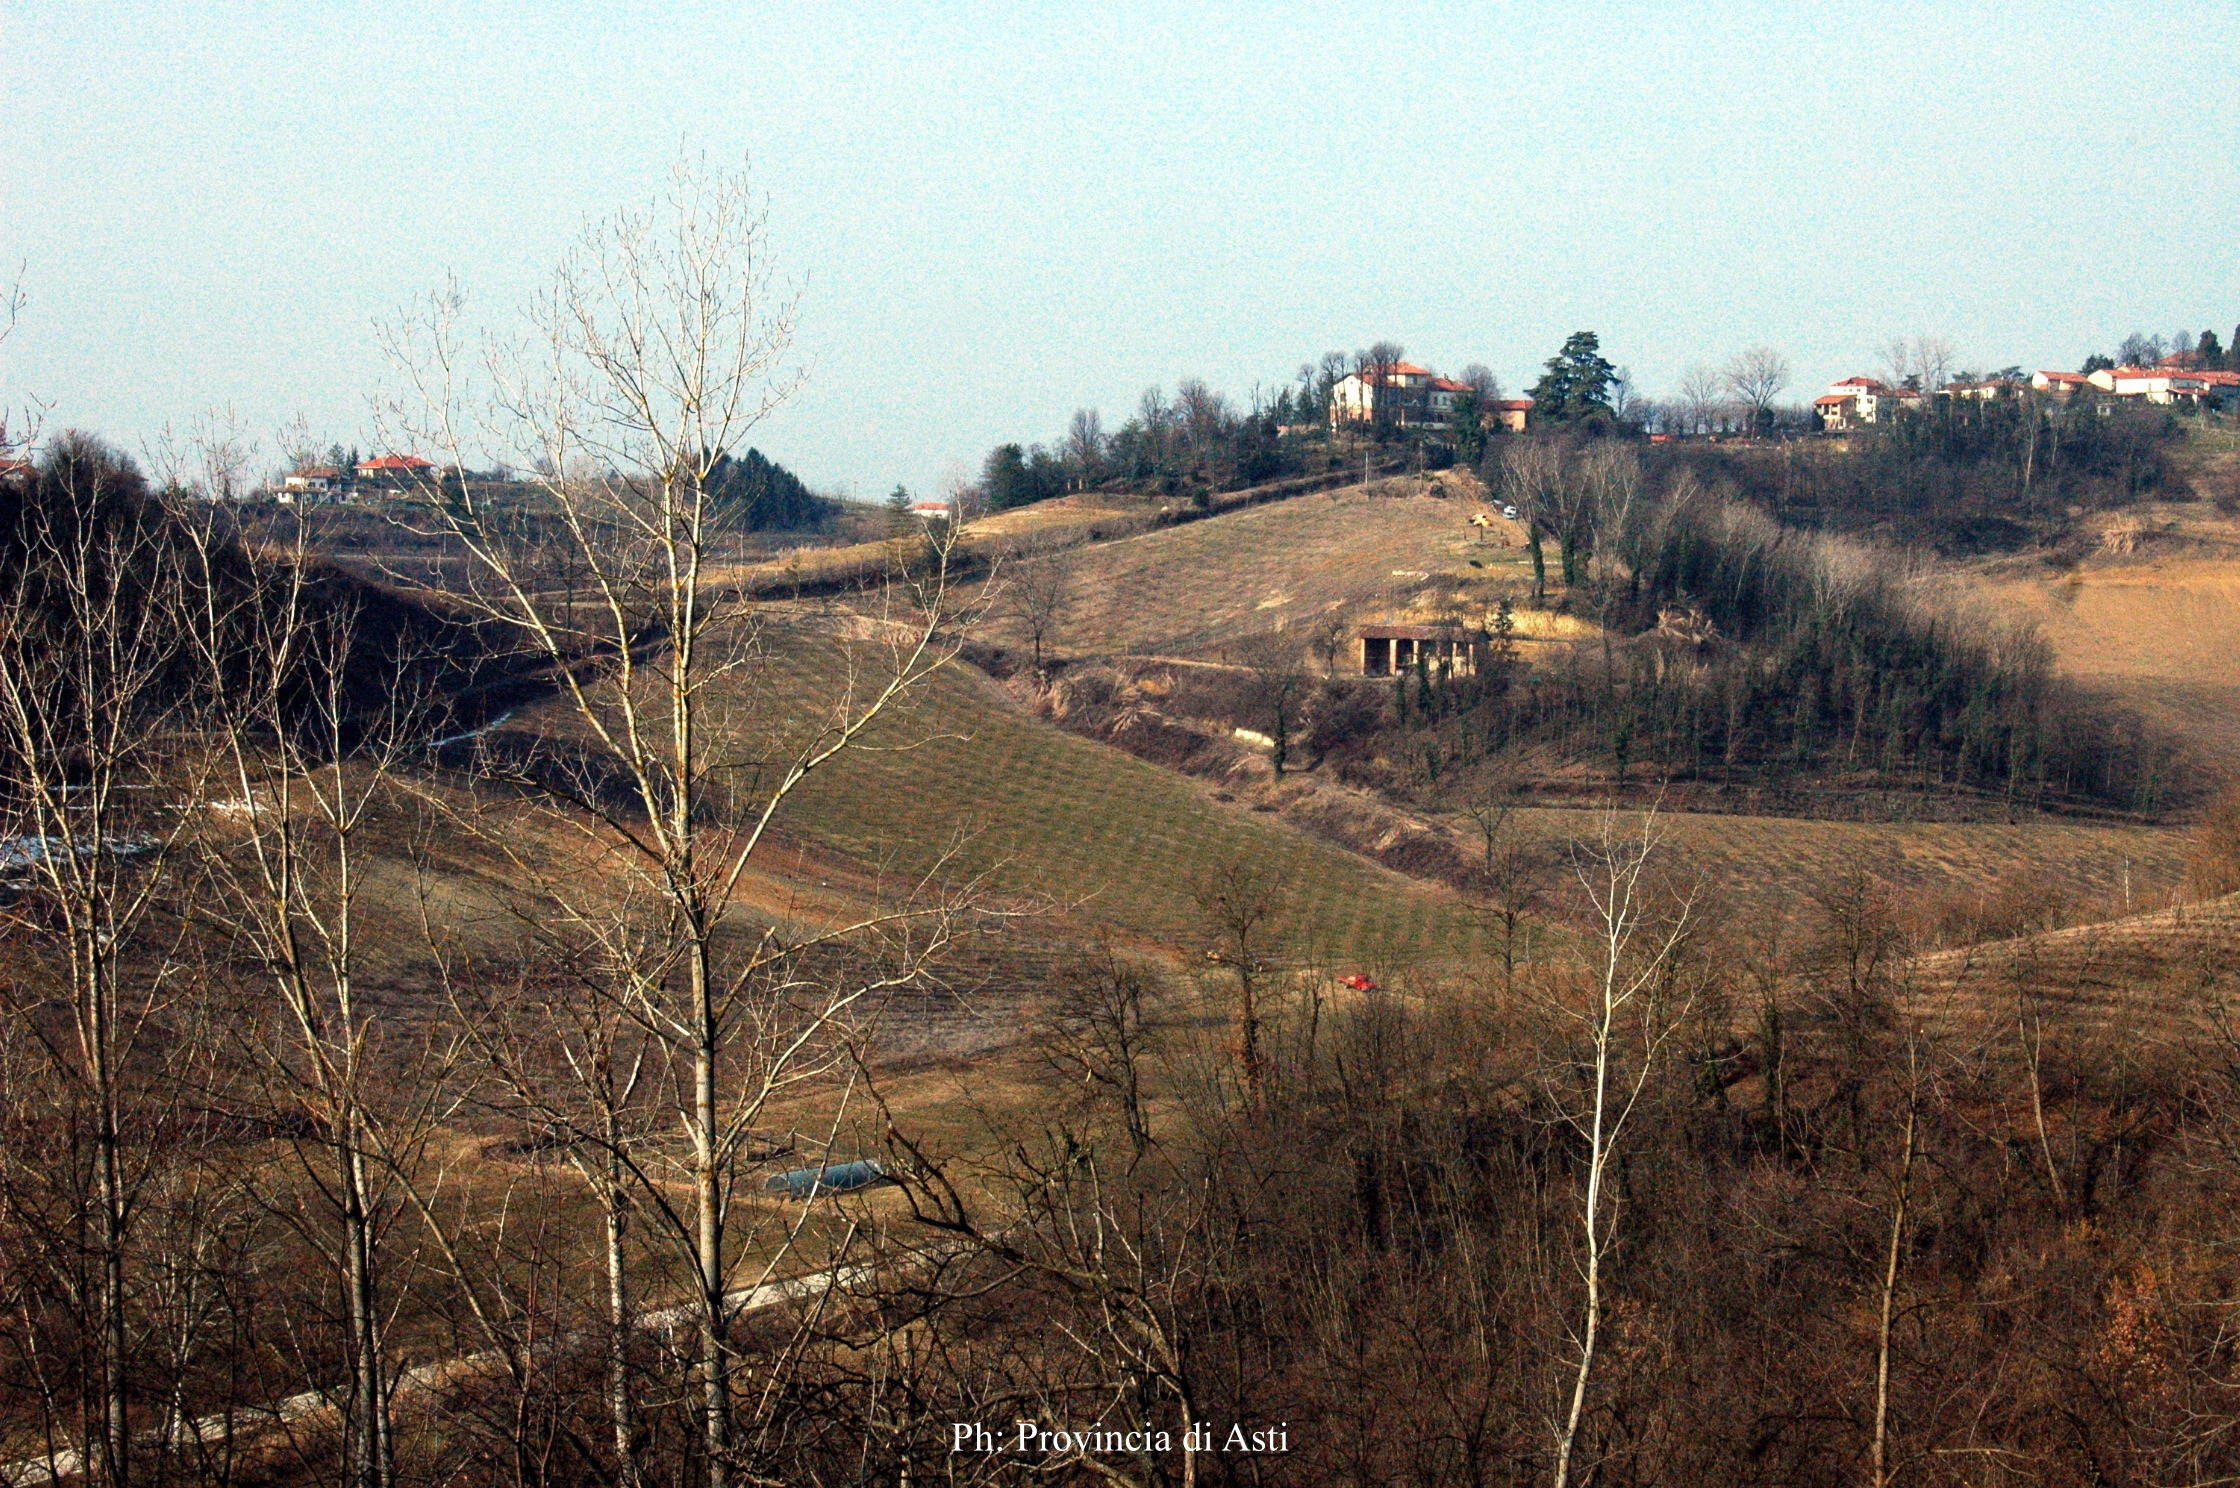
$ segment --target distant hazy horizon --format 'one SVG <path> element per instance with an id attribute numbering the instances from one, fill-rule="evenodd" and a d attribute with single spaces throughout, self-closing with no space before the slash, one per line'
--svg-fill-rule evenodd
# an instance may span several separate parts
<path id="1" fill-rule="evenodd" d="M 751 441 L 816 486 L 874 499 L 898 482 L 929 489 L 1003 439 L 1052 440 L 1080 405 L 1118 425 L 1146 387 L 1198 376 L 1241 402 L 1290 381 L 1301 361 L 1387 337 L 1443 372 L 1482 361 L 1519 392 L 1570 331 L 1589 327 L 1649 396 L 1667 395 L 1688 368 L 1764 342 L 1788 355 L 1797 402 L 1837 375 L 1875 370 L 1875 348 L 1897 334 L 1948 336 L 1966 367 L 2069 366 L 2135 331 L 2231 334 L 2240 316 L 2240 254 L 2228 216 L 2240 182 L 2239 32 L 2226 5 L 2171 5 L 2149 13 L 1993 5 L 1929 14 L 1761 6 L 1664 7 L 1582 18 L 1565 9 L 1392 7 L 1338 29 L 1321 13 L 1167 7 L 1134 13 L 951 7 L 892 16 L 781 6 L 629 7 L 189 6 L 0 4 L 0 277 L 21 264 L 31 304 L 0 358 L 0 400 L 46 399 L 57 424 L 97 430 L 128 448 L 225 403 L 266 438 L 300 412 L 324 441 L 368 443 L 366 396 L 386 375 L 370 324 L 451 271 L 492 319 L 517 305 L 586 219 L 653 195 L 681 144 L 756 164 L 783 269 L 802 280 L 803 393 Z"/>

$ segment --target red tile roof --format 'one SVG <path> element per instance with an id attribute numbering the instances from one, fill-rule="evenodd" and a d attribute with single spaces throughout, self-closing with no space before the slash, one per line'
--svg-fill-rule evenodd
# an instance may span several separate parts
<path id="1" fill-rule="evenodd" d="M 1496 401 L 1492 406 L 1498 411 L 1527 411 L 1534 406 L 1534 400 L 1528 397 Z"/>
<path id="2" fill-rule="evenodd" d="M 360 464 L 358 468 L 361 472 L 413 472 L 435 469 L 433 463 L 415 455 L 398 455 L 392 454 L 378 457 Z"/>

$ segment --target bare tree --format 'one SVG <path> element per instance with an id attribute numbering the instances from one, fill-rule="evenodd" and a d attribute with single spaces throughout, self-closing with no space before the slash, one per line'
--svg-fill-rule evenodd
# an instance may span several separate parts
<path id="1" fill-rule="evenodd" d="M 955 655 L 960 617 L 948 580 L 956 526 L 945 530 L 925 571 L 892 580 L 867 613 L 815 630 L 779 626 L 753 607 L 720 599 L 708 563 L 727 517 L 708 489 L 712 465 L 794 390 L 786 370 L 796 303 L 772 278 L 759 199 L 746 176 L 681 163 L 663 200 L 591 228 L 532 308 L 525 343 L 494 346 L 481 365 L 492 387 L 489 421 L 473 423 L 454 292 L 442 293 L 386 339 L 414 395 L 388 415 L 418 443 L 442 451 L 450 479 L 421 491 L 428 519 L 469 553 L 482 577 L 467 600 L 542 656 L 582 737 L 574 756 L 510 775 L 541 798 L 604 870 L 594 884 L 517 859 L 552 921 L 623 966 L 632 1021 L 674 1070 L 669 1097 L 680 1162 L 631 1167 L 635 1189 L 689 1275 L 696 1329 L 699 1432 L 709 1488 L 729 1484 L 745 1459 L 734 1426 L 733 1274 L 747 1217 L 730 1198 L 743 1164 L 772 1140 L 761 1128 L 773 1101 L 845 1063 L 851 1012 L 916 974 L 919 955 L 944 935 L 938 912 L 924 936 L 904 933 L 921 918 L 889 917 L 799 940 L 744 924 L 736 889 L 780 812 L 806 779 L 836 762 Z M 541 583 L 537 554 L 518 543 L 464 473 L 475 437 L 507 449 L 515 466 L 556 472 L 537 481 L 579 586 L 573 593 Z M 862 979 L 813 975 L 806 952 L 852 935 L 889 938 L 895 955 Z M 808 660 L 826 680 L 807 696 L 757 698 L 785 681 L 764 662 L 780 646 Z M 782 1234 L 754 1262 L 765 1277 L 792 1249 Z"/>
<path id="2" fill-rule="evenodd" d="M 282 475 L 296 473 L 317 465 L 321 458 L 320 446 L 311 432 L 307 416 L 300 412 L 289 419 L 277 433 L 276 441 L 283 463 Z"/>
<path id="3" fill-rule="evenodd" d="M 1598 840 L 1575 850 L 1574 875 L 1590 911 L 1581 945 L 1584 985 L 1552 1007 L 1569 1032 L 1570 1051 L 1547 1088 L 1563 1119 L 1583 1144 L 1584 1183 L 1580 1202 L 1578 1264 L 1583 1290 L 1568 1397 L 1555 1431 L 1553 1484 L 1568 1488 L 1597 1357 L 1606 1302 L 1604 1268 L 1617 1240 L 1622 1215 L 1610 1182 L 1631 1123 L 1664 1047 L 1687 1010 L 1673 973 L 1691 923 L 1689 902 L 1660 906 L 1648 871 L 1659 845 L 1654 810 L 1641 815 L 1638 835 L 1623 829 L 1616 811 L 1604 814 Z"/>
<path id="4" fill-rule="evenodd" d="M 1894 337 L 1879 348 L 1878 357 L 1889 381 L 1896 386 L 1932 392 L 1946 381 L 1957 356 L 1955 344 L 1943 335 L 1921 334 L 1910 337 Z"/>
<path id="5" fill-rule="evenodd" d="M 1492 918 L 1500 937 L 1504 988 L 1514 990 L 1519 932 L 1527 918 L 1537 912 L 1546 898 L 1553 864 L 1545 847 L 1525 837 L 1515 820 L 1514 807 L 1489 785 L 1466 808 L 1466 814 L 1481 836 L 1481 857 L 1475 877 L 1488 915 Z"/>
<path id="6" fill-rule="evenodd" d="M 1749 411 L 1754 431 L 1762 435 L 1772 427 L 1774 400 L 1789 383 L 1790 369 L 1785 357 L 1773 347 L 1760 345 L 1740 352 L 1728 363 L 1723 374 L 1724 385 L 1737 402 Z"/>
<path id="7" fill-rule="evenodd" d="M 1147 979 L 1145 971 L 1122 960 L 1107 943 L 1059 980 L 1052 1042 L 1044 1057 L 1066 1083 L 1109 1099 L 1116 1105 L 1135 1157 L 1140 1160 L 1151 1144 L 1150 1107 L 1144 1072 L 1150 1031 L 1146 1013 Z"/>
<path id="8" fill-rule="evenodd" d="M 1473 362 L 1464 368 L 1458 380 L 1478 395 L 1482 406 L 1488 406 L 1503 399 L 1503 389 L 1496 375 L 1485 364 Z"/>
<path id="9" fill-rule="evenodd" d="M 1248 701 L 1257 721 L 1263 724 L 1271 745 L 1271 761 L 1275 774 L 1280 777 L 1288 765 L 1291 734 L 1295 731 L 1309 680 L 1299 647 L 1289 636 L 1279 631 L 1253 638 L 1240 649 L 1240 655 L 1250 674 Z"/>
<path id="10" fill-rule="evenodd" d="M 249 494 L 253 484 L 251 473 L 259 458 L 259 441 L 249 433 L 247 423 L 231 405 L 200 412 L 192 422 L 188 445 L 192 460 L 183 485 L 209 501 L 234 502 Z"/>
<path id="11" fill-rule="evenodd" d="M 1919 373 L 1914 363 L 1912 342 L 1905 336 L 1897 336 L 1884 343 L 1878 350 L 1878 360 L 1887 380 L 1893 386 L 1902 387 L 1919 384 Z"/>
<path id="12" fill-rule="evenodd" d="M 1547 443 L 1536 441 L 1510 443 L 1502 451 L 1498 486 L 1503 500 L 1516 506 L 1528 523 L 1536 519 L 1552 525 L 1559 525 L 1563 517 L 1564 469 L 1560 452 Z"/>
<path id="13" fill-rule="evenodd" d="M 1926 1072 L 1922 1051 L 1911 1036 L 1905 1044 L 1905 1089 L 1898 1169 L 1891 1186 L 1889 1232 L 1882 1261 L 1877 1303 L 1875 1395 L 1869 1457 L 1871 1488 L 1886 1488 L 1892 1479 L 1888 1460 L 1890 1385 L 1894 1330 L 1919 1147 L 1918 1130 Z"/>
<path id="14" fill-rule="evenodd" d="M 1316 384 L 1318 399 L 1327 409 L 1333 387 L 1346 376 L 1349 370 L 1349 359 L 1343 351 L 1334 350 L 1323 353 L 1317 365 Z"/>
<path id="15" fill-rule="evenodd" d="M 3 1011 L 43 1056 L 44 1074 L 82 1158 L 66 1153 L 48 1180 L 85 1183 L 71 1237 L 91 1262 L 91 1287 L 77 1298 L 91 1366 L 79 1394 L 86 1406 L 79 1468 L 101 1483 L 124 1484 L 133 1472 L 127 1272 L 139 1197 L 152 1172 L 145 1155 L 180 1091 L 151 1087 L 141 1066 L 175 1042 L 176 963 L 164 953 L 159 911 L 182 822 L 193 819 L 198 776 L 179 765 L 189 709 L 175 684 L 181 639 L 180 566 L 176 537 L 129 464 L 83 435 L 58 438 L 6 535 L 11 567 L 0 600 L 0 804 L 5 813 L 5 869 L 16 887 L 4 925 L 11 939 L 30 938 L 35 972 L 8 987 Z"/>
<path id="16" fill-rule="evenodd" d="M 1698 365 L 1688 370 L 1679 385 L 1677 403 L 1682 410 L 1688 433 L 1703 434 L 1712 432 L 1717 424 L 1725 386 L 1719 374 L 1708 366 Z"/>
<path id="17" fill-rule="evenodd" d="M 1638 454 L 1631 446 L 1606 441 L 1588 450 L 1576 463 L 1575 471 L 1566 485 L 1575 484 L 1596 551 L 1621 547 L 1635 527 L 1643 484 L 1643 475 Z"/>
<path id="18" fill-rule="evenodd" d="M 9 395 L 4 385 L 0 385 L 0 464 L 13 462 L 38 444 L 46 407 L 35 399 L 28 398 L 20 410 L 13 410 L 5 400 Z M 28 295 L 23 286 L 23 273 L 20 264 L 17 274 L 0 292 L 0 348 L 4 348 L 14 335 L 28 302 Z"/>
<path id="19" fill-rule="evenodd" d="M 248 1017 L 240 1036 L 266 1092 L 266 1104 L 299 1159 L 301 1184 L 257 1179 L 269 1206 L 288 1206 L 291 1193 L 313 1194 L 333 1227 L 303 1231 L 324 1252 L 347 1311 L 345 1354 L 350 1376 L 344 1415 L 349 1482 L 356 1488 L 387 1488 L 397 1479 L 387 1321 L 398 1304 L 387 1256 L 392 1216 L 412 1200 L 412 1169 L 450 1108 L 443 1060 L 404 1053 L 363 994 L 363 957 L 371 933 L 363 903 L 380 854 L 373 842 L 412 808 L 397 779 L 430 714 L 427 680 L 408 649 L 377 656 L 359 644 L 355 604 L 320 589 L 300 521 L 291 546 L 240 559 L 207 511 L 181 516 L 192 545 L 193 636 L 201 684 L 215 701 L 211 745 L 231 799 L 213 804 L 201 833 L 214 910 L 275 996 L 275 1011 Z M 409 1062 L 415 1077 L 407 1083 L 388 1078 Z"/>
<path id="20" fill-rule="evenodd" d="M 1077 409 L 1071 418 L 1064 446 L 1064 459 L 1073 472 L 1077 488 L 1084 488 L 1096 480 L 1102 468 L 1105 446 L 1105 438 L 1100 414 L 1093 408 Z"/>
<path id="21" fill-rule="evenodd" d="M 1272 953 L 1286 899 L 1286 886 L 1279 872 L 1242 857 L 1224 860 L 1205 869 L 1188 885 L 1192 897 L 1204 917 L 1208 961 L 1226 968 L 1236 984 L 1236 1021 L 1239 1067 L 1249 1104 L 1259 1104 L 1265 1071 L 1262 1038 L 1265 1015 L 1263 996 L 1272 971 L 1267 960 Z"/>
<path id="22" fill-rule="evenodd" d="M 1620 422 L 1637 423 L 1645 422 L 1651 407 L 1641 396 L 1628 368 L 1618 366 L 1613 373 L 1609 386 L 1609 402 L 1614 415 Z"/>
<path id="23" fill-rule="evenodd" d="M 1211 448 L 1234 424 L 1234 413 L 1225 397 L 1209 388 L 1201 379 L 1189 378 L 1177 385 L 1175 411 L 1179 419 L 1181 433 L 1194 453 L 1201 453 Z"/>
<path id="24" fill-rule="evenodd" d="M 1335 678 L 1340 657 L 1347 654 L 1353 631 L 1352 623 L 1342 610 L 1335 610 L 1318 617 L 1314 623 L 1312 635 L 1312 651 L 1322 660 L 1326 678 Z"/>
<path id="25" fill-rule="evenodd" d="M 1949 338 L 1935 334 L 1925 334 L 1914 337 L 1913 364 L 1921 379 L 1922 391 L 1929 392 L 1943 386 L 1949 379 L 1957 357 L 1957 348 Z"/>
<path id="26" fill-rule="evenodd" d="M 1153 386 L 1142 392 L 1138 403 L 1137 420 L 1149 442 L 1154 459 L 1163 462 L 1172 456 L 1177 433 L 1178 413 L 1174 406 L 1170 404 L 1161 388 Z"/>
<path id="27" fill-rule="evenodd" d="M 1394 402 L 1388 391 L 1394 371 L 1404 362 L 1405 349 L 1400 343 L 1388 340 L 1379 340 L 1354 355 L 1354 370 L 1362 376 L 1368 385 L 1371 402 L 1371 420 L 1379 429 L 1389 424 L 1393 416 Z"/>
<path id="28" fill-rule="evenodd" d="M 1002 582 L 1004 612 L 1028 633 L 1036 676 L 1044 674 L 1045 647 L 1054 641 L 1071 605 L 1074 592 L 1073 558 L 1064 552 L 1052 552 L 1014 564 Z"/>

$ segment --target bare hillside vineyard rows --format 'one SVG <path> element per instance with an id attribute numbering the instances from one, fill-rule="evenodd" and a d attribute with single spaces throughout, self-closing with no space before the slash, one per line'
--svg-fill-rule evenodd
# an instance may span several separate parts
<path id="1" fill-rule="evenodd" d="M 1649 402 L 1593 331 L 1573 332 L 1523 399 L 1477 365 L 1440 378 L 1391 341 L 1323 357 L 1244 405 L 1191 378 L 1042 445 L 1005 440 L 940 495 L 841 502 L 761 453 L 798 385 L 797 310 L 751 179 L 686 155 L 655 200 L 590 224 L 515 319 L 491 320 L 450 284 L 385 323 L 376 457 L 292 433 L 280 489 L 258 494 L 237 422 L 213 416 L 137 461 L 85 431 L 0 426 L 0 1488 L 904 1485 L 2208 1485 L 2240 1481 L 2240 1252 L 2240 630 L 2240 458 L 2230 411 L 2108 397 L 1956 372 L 1942 337 L 1893 342 L 1880 422 L 1789 408 L 1787 358 L 1758 345 Z M 2165 379 L 2230 367 L 2221 342 L 2189 340 Z"/>

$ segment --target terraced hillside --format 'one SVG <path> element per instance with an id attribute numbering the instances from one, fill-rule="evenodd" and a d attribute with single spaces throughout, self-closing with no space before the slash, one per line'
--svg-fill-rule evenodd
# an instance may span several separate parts
<path id="1" fill-rule="evenodd" d="M 1981 899 L 2027 891 L 2062 907 L 2066 917 L 2102 918 L 2124 913 L 2126 904 L 2160 903 L 2175 890 L 2184 874 L 2185 835 L 2167 827 L 2058 821 L 1865 823 L 1702 813 L 1666 813 L 1660 835 L 1728 909 L 1747 914 L 1793 912 L 1805 908 L 1813 891 L 1852 868 L 1864 867 L 1905 891 L 1919 892 L 1927 901 Z M 1591 810 L 1528 808 L 1514 814 L 1517 830 L 1549 844 L 1577 840 L 1593 831 L 1599 814 Z M 1468 823 L 1456 823 L 1458 839 L 1468 832 Z"/>
<path id="2" fill-rule="evenodd" d="M 1286 885 L 1284 918 L 1297 938 L 1338 955 L 1384 960 L 1465 954 L 1474 943 L 1469 915 L 1450 890 L 1386 870 L 1237 802 L 1216 799 L 1216 789 L 1058 729 L 1014 706 L 993 684 L 960 664 L 941 672 L 860 749 L 806 782 L 779 820 L 787 839 L 812 855 L 796 892 L 812 897 L 848 888 L 824 869 L 841 865 L 858 898 L 896 893 L 927 875 L 953 883 L 983 876 L 997 893 L 1049 907 L 1053 932 L 1077 937 L 1103 927 L 1124 939 L 1194 955 L 1201 919 L 1190 880 L 1210 865 L 1241 858 L 1277 871 Z M 845 658 L 828 640 L 781 628 L 772 632 L 771 662 L 751 688 L 732 697 L 734 738 L 750 756 L 765 758 L 833 695 Z M 517 720 L 511 727 L 563 740 L 577 731 L 555 703 Z M 776 900 L 789 868 L 783 851 L 770 856 L 761 896 Z"/>
<path id="3" fill-rule="evenodd" d="M 1918 970 L 1917 1008 L 1934 1023 L 1984 1027 L 2012 1021 L 2019 996 L 2077 1033 L 2172 1040 L 2191 1035 L 2217 1037 L 2240 1001 L 2240 894 L 2212 901 L 1993 943 L 1925 958 Z"/>
<path id="4" fill-rule="evenodd" d="M 1530 575 L 1522 529 L 1496 518 L 1491 528 L 1473 528 L 1469 518 L 1486 507 L 1476 500 L 1419 495 L 1424 483 L 1396 481 L 1303 496 L 1079 550 L 1071 556 L 1073 598 L 1058 632 L 1059 649 L 1073 652 L 1204 656 L 1243 636 L 1279 627 L 1300 628 L 1332 612 L 1401 604 L 1414 594 L 1469 578 Z"/>

